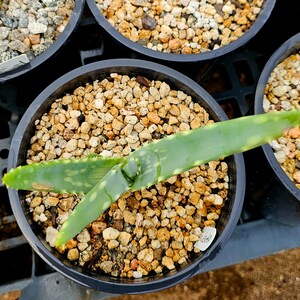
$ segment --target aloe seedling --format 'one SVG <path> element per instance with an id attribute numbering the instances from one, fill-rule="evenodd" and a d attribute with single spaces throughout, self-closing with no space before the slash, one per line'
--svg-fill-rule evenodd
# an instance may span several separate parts
<path id="1" fill-rule="evenodd" d="M 42 190 L 67 193 L 85 193 L 84 197 L 69 216 L 60 229 L 56 244 L 58 246 L 64 244 L 97 218 L 126 191 L 134 191 L 146 188 L 168 178 L 186 171 L 196 166 L 234 154 L 252 149 L 280 136 L 286 130 L 300 123 L 300 111 L 291 111 L 289 112 L 278 112 L 240 118 L 216 123 L 188 131 L 175 134 L 144 145 L 126 157 L 120 158 L 106 158 L 95 155 L 80 159 L 56 160 L 18 167 L 9 171 L 3 178 L 3 182 L 10 188 L 32 190 Z"/>

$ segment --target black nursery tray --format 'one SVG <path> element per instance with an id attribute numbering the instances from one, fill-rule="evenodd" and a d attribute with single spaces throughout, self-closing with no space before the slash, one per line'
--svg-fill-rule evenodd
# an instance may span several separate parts
<path id="1" fill-rule="evenodd" d="M 247 176 L 246 196 L 239 223 L 229 241 L 219 255 L 205 266 L 202 272 L 219 268 L 291 248 L 300 247 L 300 205 L 284 188 L 276 179 L 260 148 L 244 153 Z M 300 1 L 289 1 L 288 5 L 282 0 L 278 0 L 270 18 L 258 35 L 242 48 L 221 58 L 193 66 L 194 74 L 190 73 L 190 65 L 166 63 L 165 64 L 186 74 L 210 92 L 219 103 L 230 118 L 246 115 L 253 113 L 255 88 L 264 65 L 275 50 L 285 41 L 299 31 Z M 11 138 L 22 114 L 34 98 L 52 81 L 72 69 L 96 60 L 126 57 L 142 58 L 137 54 L 125 49 L 120 50 L 99 27 L 86 9 L 80 25 L 72 39 L 56 58 L 56 67 L 45 64 L 44 68 L 33 74 L 28 78 L 24 77 L 8 83 L 0 84 L 0 169 L 2 175 L 6 172 L 7 162 Z M 33 253 L 18 228 L 9 205 L 7 190 L 0 181 L 0 271 L 0 295 L 8 291 L 17 290 L 22 291 L 22 299 L 42 298 L 46 299 L 81 299 L 89 295 L 89 299 L 104 299 L 113 296 L 108 294 L 89 290 L 67 279 L 55 272 Z M 33 81 L 36 88 L 30 88 Z M 40 77 L 41 72 L 48 75 Z"/>

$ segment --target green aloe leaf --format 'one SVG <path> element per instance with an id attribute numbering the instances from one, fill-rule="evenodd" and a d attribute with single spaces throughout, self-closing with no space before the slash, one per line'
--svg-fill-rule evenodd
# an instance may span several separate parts
<path id="1" fill-rule="evenodd" d="M 168 178 L 210 161 L 217 160 L 236 153 L 243 152 L 261 145 L 279 137 L 287 129 L 295 126 L 300 123 L 300 111 L 291 111 L 287 112 L 278 112 L 245 117 L 219 122 L 192 130 L 168 136 L 164 138 L 145 145 L 134 152 L 130 156 L 134 157 L 140 162 L 141 172 L 136 178 L 131 188 L 133 190 L 138 190 L 143 189 Z"/>
<path id="2" fill-rule="evenodd" d="M 261 145 L 278 137 L 287 129 L 300 124 L 300 111 L 290 111 L 288 112 L 278 112 L 239 118 L 216 123 L 192 130 L 172 135 L 157 141 L 144 145 L 124 159 L 98 158 L 88 157 L 84 159 L 64 161 L 60 160 L 29 165 L 12 170 L 3 178 L 4 183 L 13 188 L 22 189 L 31 189 L 39 187 L 43 190 L 53 189 L 54 191 L 87 192 L 87 194 L 75 208 L 60 230 L 57 245 L 63 244 L 83 229 L 94 220 L 126 191 L 143 189 L 172 176 L 181 173 L 201 164 L 214 160 L 220 159 L 235 153 L 243 152 Z"/>
<path id="3" fill-rule="evenodd" d="M 65 244 L 69 240 L 77 234 L 89 224 L 96 219 L 113 203 L 124 193 L 130 189 L 132 181 L 132 179 L 138 175 L 140 171 L 139 165 L 135 159 L 129 159 L 128 162 L 114 166 L 85 196 L 79 203 L 63 224 L 59 232 L 56 244 L 58 246 Z"/>
<path id="4" fill-rule="evenodd" d="M 58 246 L 63 245 L 77 234 L 89 224 L 96 219 L 114 202 L 124 193 L 129 190 L 128 182 L 124 177 L 122 173 L 119 164 L 110 170 L 85 196 L 75 208 L 68 218 L 63 224 L 59 232 L 56 244 Z"/>
<path id="5" fill-rule="evenodd" d="M 8 187 L 16 189 L 38 191 L 48 191 L 60 193 L 87 193 L 110 169 L 121 161 L 121 158 L 103 158 L 99 154 L 80 159 L 68 159 L 47 161 L 19 167 L 13 169 L 5 175 L 2 180 Z"/>
<path id="6" fill-rule="evenodd" d="M 265 114 L 247 117 L 216 123 L 193 130 L 176 134 L 143 146 L 129 155 L 122 163 L 114 167 L 86 196 L 75 208 L 60 230 L 57 245 L 63 244 L 80 232 L 86 226 L 100 216 L 105 209 L 112 203 L 124 192 L 130 190 L 134 191 L 148 187 L 160 181 L 204 163 L 226 157 L 232 154 L 249 150 L 280 136 L 283 131 L 300 123 L 300 111 L 292 111 L 290 112 Z"/>

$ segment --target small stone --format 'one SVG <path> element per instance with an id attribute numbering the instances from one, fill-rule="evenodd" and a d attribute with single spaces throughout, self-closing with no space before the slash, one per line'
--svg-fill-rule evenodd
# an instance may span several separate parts
<path id="1" fill-rule="evenodd" d="M 41 23 L 37 22 L 29 22 L 28 27 L 29 30 L 31 34 L 36 34 L 45 33 L 47 30 L 47 26 Z"/>
<path id="2" fill-rule="evenodd" d="M 175 269 L 175 266 L 173 261 L 172 258 L 168 257 L 169 256 L 164 256 L 162 259 L 162 265 L 166 267 L 170 270 Z"/>
<path id="3" fill-rule="evenodd" d="M 284 151 L 278 151 L 274 153 L 274 155 L 279 163 L 284 164 L 287 158 L 287 157 Z"/>
<path id="4" fill-rule="evenodd" d="M 127 210 L 125 210 L 124 213 L 124 221 L 132 225 L 134 225 L 136 221 L 136 216 L 131 212 Z"/>
<path id="5" fill-rule="evenodd" d="M 293 179 L 298 183 L 300 183 L 300 171 L 296 171 L 293 175 Z"/>
<path id="6" fill-rule="evenodd" d="M 288 134 L 290 137 L 295 139 L 300 137 L 300 127 L 296 127 L 291 129 L 288 131 Z"/>
<path id="7" fill-rule="evenodd" d="M 275 96 L 280 97 L 281 97 L 288 91 L 288 87 L 286 86 L 278 86 L 274 88 L 273 89 L 272 91 Z"/>
<path id="8" fill-rule="evenodd" d="M 148 118 L 150 122 L 154 123 L 155 124 L 159 124 L 161 120 L 160 119 L 160 118 L 156 112 L 149 112 L 147 115 Z"/>
<path id="9" fill-rule="evenodd" d="M 71 130 L 75 130 L 75 129 L 79 128 L 79 123 L 77 118 L 72 118 L 68 120 L 65 123 L 65 127 Z"/>
<path id="10" fill-rule="evenodd" d="M 196 248 L 200 250 L 200 251 L 204 251 L 210 246 L 214 239 L 216 235 L 216 228 L 212 227 L 204 227 L 204 228 L 200 236 L 198 241 L 194 244 L 194 248 Z"/>
<path id="11" fill-rule="evenodd" d="M 64 211 L 69 211 L 73 208 L 74 202 L 74 198 L 72 197 L 68 197 L 66 198 L 62 198 L 59 202 L 58 206 Z"/>
<path id="12" fill-rule="evenodd" d="M 142 22 L 143 28 L 147 29 L 148 30 L 154 30 L 156 28 L 157 24 L 156 20 L 148 15 L 148 14 L 145 13 L 142 18 Z"/>
<path id="13" fill-rule="evenodd" d="M 84 133 L 89 133 L 89 132 L 91 128 L 90 124 L 87 122 L 83 122 L 81 125 L 81 132 Z"/>
<path id="14" fill-rule="evenodd" d="M 31 208 L 34 208 L 38 206 L 42 203 L 42 197 L 36 196 L 38 197 L 35 197 L 31 200 L 30 205 Z"/>
<path id="15" fill-rule="evenodd" d="M 133 93 L 134 97 L 139 99 L 142 95 L 143 94 L 141 88 L 137 85 L 135 85 L 133 89 Z"/>
<path id="16" fill-rule="evenodd" d="M 104 222 L 96 221 L 92 223 L 92 235 L 97 235 L 101 233 L 101 231 L 102 233 L 104 229 L 107 228 L 107 224 Z"/>
<path id="17" fill-rule="evenodd" d="M 118 241 L 113 239 L 114 240 L 109 240 L 108 245 L 107 243 L 108 249 L 113 249 L 118 247 L 119 246 L 119 242 Z"/>
<path id="18" fill-rule="evenodd" d="M 82 243 L 87 242 L 91 241 L 90 240 L 90 235 L 87 229 L 84 229 L 82 232 L 77 235 L 77 240 Z"/>
<path id="19" fill-rule="evenodd" d="M 125 123 L 129 124 L 134 125 L 138 122 L 138 118 L 135 116 L 126 116 L 124 122 L 125 120 Z"/>
<path id="20" fill-rule="evenodd" d="M 48 219 L 44 213 L 41 213 L 39 217 L 39 221 L 42 222 L 44 222 L 48 220 Z"/>
<path id="21" fill-rule="evenodd" d="M 15 50 L 21 53 L 25 53 L 29 51 L 29 48 L 22 42 L 18 40 L 17 40 L 10 42 L 8 45 L 9 48 L 13 50 Z"/>
<path id="22" fill-rule="evenodd" d="M 150 95 L 154 97 L 153 98 L 157 101 L 161 100 L 160 99 L 160 93 L 157 88 L 154 87 L 150 87 L 149 90 Z"/>
<path id="23" fill-rule="evenodd" d="M 128 245 L 131 238 L 131 234 L 123 231 L 121 232 L 120 233 L 118 237 L 118 241 L 124 246 Z"/>
<path id="24" fill-rule="evenodd" d="M 40 42 L 40 34 L 29 34 L 29 39 L 32 45 L 38 45 Z"/>
<path id="25" fill-rule="evenodd" d="M 120 131 L 125 125 L 120 121 L 116 119 L 113 119 L 112 124 L 112 128 L 118 131 Z"/>
<path id="26" fill-rule="evenodd" d="M 130 263 L 130 268 L 133 270 L 137 270 L 138 266 L 138 260 L 136 259 L 132 259 Z"/>
<path id="27" fill-rule="evenodd" d="M 98 109 L 102 109 L 104 105 L 104 103 L 102 99 L 96 99 L 94 105 L 95 108 Z"/>
<path id="28" fill-rule="evenodd" d="M 99 142 L 100 142 L 98 137 L 92 136 L 88 142 L 90 146 L 91 147 L 96 148 L 98 146 Z"/>
<path id="29" fill-rule="evenodd" d="M 163 82 L 160 87 L 159 91 L 161 99 L 162 98 L 167 97 L 170 91 L 170 87 L 167 83 Z"/>
<path id="30" fill-rule="evenodd" d="M 57 197 L 47 197 L 43 202 L 46 207 L 50 207 L 55 206 L 58 204 L 59 200 Z"/>
<path id="31" fill-rule="evenodd" d="M 152 249 L 156 250 L 154 249 L 160 249 L 161 248 L 161 244 L 159 240 L 155 239 L 157 240 L 153 240 L 151 241 L 151 245 Z"/>
<path id="32" fill-rule="evenodd" d="M 160 228 L 157 232 L 157 238 L 158 238 L 160 242 L 165 241 L 169 241 L 171 236 L 170 237 L 170 233 L 168 229 L 166 228 Z"/>
<path id="33" fill-rule="evenodd" d="M 82 252 L 83 251 L 89 247 L 87 246 L 89 246 L 87 242 L 81 242 L 77 244 L 78 249 Z"/>
<path id="34" fill-rule="evenodd" d="M 135 279 L 142 278 L 143 275 L 142 272 L 138 271 L 135 271 L 131 274 L 133 274 L 133 276 Z"/>
<path id="35" fill-rule="evenodd" d="M 149 130 L 150 129 L 145 128 L 142 132 L 140 132 L 139 136 L 141 141 L 147 140 L 151 140 L 152 138 L 152 136 Z"/>
<path id="36" fill-rule="evenodd" d="M 52 227 L 47 227 L 46 230 L 46 240 L 51 247 L 55 247 L 56 242 L 58 235 L 58 230 Z"/>
<path id="37" fill-rule="evenodd" d="M 103 238 L 106 240 L 116 240 L 118 237 L 120 233 L 119 231 L 112 227 L 107 227 L 109 228 L 104 229 L 102 233 L 103 234 Z"/>
<path id="38" fill-rule="evenodd" d="M 175 39 L 171 39 L 169 42 L 169 48 L 174 51 L 175 50 L 177 50 L 181 48 L 182 44 L 181 40 L 176 38 Z"/>
<path id="39" fill-rule="evenodd" d="M 70 249 L 68 252 L 67 256 L 68 260 L 73 261 L 77 260 L 79 257 L 79 252 L 77 248 L 72 248 L 74 249 Z"/>
<path id="40" fill-rule="evenodd" d="M 0 40 L 4 42 L 4 41 L 8 36 L 10 32 L 9 28 L 1 26 L 0 29 Z"/>
<path id="41" fill-rule="evenodd" d="M 137 255 L 138 260 L 144 260 L 148 262 L 152 262 L 154 257 L 153 254 L 153 250 L 151 248 L 147 248 L 145 249 L 144 249 L 138 253 L 138 257 Z"/>
<path id="42" fill-rule="evenodd" d="M 111 261 L 105 261 L 100 263 L 100 268 L 106 273 L 111 273 L 114 263 Z"/>
<path id="43" fill-rule="evenodd" d="M 77 149 L 78 141 L 76 139 L 72 139 L 68 141 L 65 148 L 65 151 L 70 152 L 72 152 L 76 150 Z"/>

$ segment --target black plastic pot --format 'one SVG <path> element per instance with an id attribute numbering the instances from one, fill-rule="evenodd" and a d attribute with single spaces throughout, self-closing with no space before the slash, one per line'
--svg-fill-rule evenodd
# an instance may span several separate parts
<path id="1" fill-rule="evenodd" d="M 118 278 L 86 272 L 81 267 L 75 267 L 54 249 L 47 244 L 41 230 L 33 222 L 24 199 L 24 194 L 15 190 L 9 190 L 9 195 L 12 208 L 19 226 L 27 240 L 36 252 L 52 267 L 64 275 L 81 284 L 94 289 L 117 294 L 128 293 L 143 293 L 155 291 L 170 287 L 190 277 L 200 271 L 206 263 L 213 259 L 222 250 L 232 233 L 239 218 L 243 203 L 245 187 L 245 174 L 243 156 L 239 154 L 227 158 L 230 177 L 228 198 L 217 226 L 217 235 L 214 242 L 203 255 L 194 258 L 187 264 L 178 270 L 174 270 L 166 274 L 146 277 L 139 279 L 132 279 Z M 226 115 L 210 95 L 193 81 L 180 73 L 169 68 L 155 63 L 138 60 L 122 59 L 117 59 L 93 63 L 74 70 L 59 78 L 42 92 L 35 100 L 28 109 L 21 120 L 15 133 L 11 146 L 8 164 L 8 169 L 24 164 L 26 157 L 26 150 L 29 146 L 29 141 L 34 131 L 34 123 L 49 107 L 54 100 L 75 89 L 78 85 L 98 79 L 104 79 L 112 72 L 134 76 L 141 75 L 151 79 L 163 80 L 172 87 L 181 90 L 190 95 L 204 107 L 214 120 L 223 120 L 227 119 Z"/>
<path id="2" fill-rule="evenodd" d="M 76 0 L 74 8 L 71 16 L 64 30 L 53 44 L 45 51 L 36 57 L 28 63 L 9 71 L 0 74 L 0 83 L 4 83 L 12 79 L 22 75 L 27 74 L 53 57 L 62 49 L 69 40 L 72 34 L 76 29 L 80 21 L 81 16 L 83 12 L 85 4 L 85 0 Z"/>
<path id="3" fill-rule="evenodd" d="M 271 73 L 278 64 L 292 54 L 300 50 L 300 32 L 289 39 L 279 47 L 277 51 L 272 55 L 266 64 L 262 72 L 258 82 L 256 91 L 255 96 L 255 114 L 259 114 L 264 113 L 263 106 L 263 99 L 265 88 Z M 300 189 L 298 189 L 292 180 L 288 176 L 282 168 L 278 162 L 270 145 L 265 143 L 262 148 L 267 159 L 271 167 L 279 180 L 294 198 L 300 201 Z"/>
<path id="4" fill-rule="evenodd" d="M 225 46 L 215 50 L 210 51 L 197 54 L 183 54 L 165 53 L 158 51 L 153 50 L 143 46 L 138 43 L 132 41 L 124 36 L 110 24 L 107 20 L 101 13 L 96 4 L 95 0 L 87 0 L 87 3 L 91 11 L 99 25 L 112 37 L 119 43 L 132 50 L 135 52 L 154 59 L 173 62 L 191 62 L 204 61 L 214 59 L 220 57 L 237 49 L 248 42 L 252 38 L 256 35 L 266 22 L 270 16 L 273 9 L 275 5 L 276 0 L 266 0 L 261 11 L 261 12 L 254 23 L 244 35 L 237 40 Z"/>

